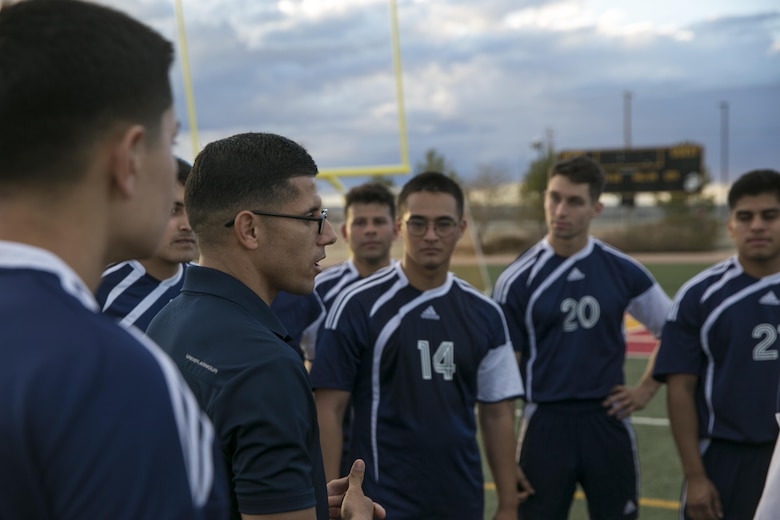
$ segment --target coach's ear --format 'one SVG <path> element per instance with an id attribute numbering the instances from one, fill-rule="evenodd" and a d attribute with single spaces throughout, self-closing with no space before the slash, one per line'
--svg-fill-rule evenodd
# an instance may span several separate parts
<path id="1" fill-rule="evenodd" d="M 263 231 L 257 224 L 257 220 L 252 212 L 244 209 L 235 216 L 232 231 L 240 244 L 247 250 L 258 250 L 264 241 L 262 236 Z"/>
<path id="2" fill-rule="evenodd" d="M 110 167 L 113 185 L 122 198 L 129 198 L 134 194 L 137 187 L 139 173 L 142 165 L 143 153 L 143 143 L 147 132 L 142 125 L 131 125 L 120 132 L 116 138 L 109 143 L 112 148 L 110 156 Z"/>

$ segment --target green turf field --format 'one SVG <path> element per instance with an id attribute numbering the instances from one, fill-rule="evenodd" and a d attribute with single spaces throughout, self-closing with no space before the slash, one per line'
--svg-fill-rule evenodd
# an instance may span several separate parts
<path id="1" fill-rule="evenodd" d="M 646 409 L 633 415 L 637 437 L 641 470 L 641 486 L 640 517 L 644 520 L 672 520 L 678 518 L 677 507 L 681 483 L 681 470 L 676 450 L 667 421 L 665 388 L 663 386 Z M 648 264 L 647 266 L 667 293 L 672 298 L 682 283 L 711 264 Z M 634 384 L 640 378 L 646 364 L 645 359 L 628 359 L 625 368 L 627 383 Z M 485 466 L 486 494 L 486 510 L 485 519 L 493 518 L 496 498 L 493 488 L 489 470 Z M 480 288 L 482 284 L 477 267 L 452 266 L 454 271 Z M 574 500 L 570 520 L 583 520 L 588 518 L 585 501 L 579 497 Z M 489 266 L 488 271 L 494 281 L 504 266 Z"/>

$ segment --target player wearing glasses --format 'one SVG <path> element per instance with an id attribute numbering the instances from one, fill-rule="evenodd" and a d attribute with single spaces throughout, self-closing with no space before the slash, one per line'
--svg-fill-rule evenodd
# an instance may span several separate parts
<path id="1" fill-rule="evenodd" d="M 283 341 L 287 333 L 268 306 L 280 290 L 300 294 L 311 293 L 326 247 L 337 240 L 316 188 L 317 167 L 310 155 L 295 142 L 274 134 L 247 133 L 209 143 L 196 158 L 185 189 L 185 203 L 201 252 L 200 265 L 188 268 L 181 294 L 166 306 L 151 323 L 147 332 L 172 356 L 201 405 L 213 421 L 228 470 L 232 496 L 232 518 L 325 519 L 329 516 L 315 405 L 307 373 L 298 354 Z M 371 501 L 362 501 L 365 519 L 372 515 Z"/>
<path id="2" fill-rule="evenodd" d="M 342 445 L 342 418 L 351 395 L 355 409 L 350 456 L 366 460 L 365 491 L 387 508 L 389 519 L 447 518 L 453 520 L 483 518 L 483 484 L 474 408 L 478 405 L 484 443 L 499 495 L 499 518 L 516 518 L 518 474 L 514 461 L 514 400 L 523 390 L 504 318 L 497 305 L 448 271 L 452 254 L 467 225 L 463 215 L 463 193 L 455 181 L 439 173 L 426 172 L 411 179 L 400 191 L 396 224 L 403 241 L 402 262 L 349 286 L 335 301 L 320 332 L 312 371 L 327 474 L 337 474 Z"/>

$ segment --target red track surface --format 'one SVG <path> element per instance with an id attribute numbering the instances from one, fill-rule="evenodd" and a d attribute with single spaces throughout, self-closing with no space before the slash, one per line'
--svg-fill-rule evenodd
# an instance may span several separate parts
<path id="1" fill-rule="evenodd" d="M 652 352 L 657 344 L 658 340 L 641 325 L 628 315 L 626 315 L 625 326 L 627 337 L 627 355 L 634 357 L 648 357 Z"/>

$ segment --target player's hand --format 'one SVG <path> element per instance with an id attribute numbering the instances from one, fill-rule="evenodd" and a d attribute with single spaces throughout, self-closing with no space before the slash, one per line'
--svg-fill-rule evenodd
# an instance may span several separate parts
<path id="1" fill-rule="evenodd" d="M 686 480 L 686 505 L 685 509 L 687 514 L 691 520 L 718 520 L 723 518 L 723 514 L 719 494 L 714 485 L 707 477 L 703 476 Z"/>
<path id="2" fill-rule="evenodd" d="M 527 478 L 521 467 L 517 464 L 517 478 L 518 500 L 518 504 L 524 503 L 531 495 L 535 493 L 534 489 Z M 516 510 L 515 513 L 516 516 Z"/>
<path id="3" fill-rule="evenodd" d="M 618 385 L 613 388 L 608 396 L 603 403 L 603 406 L 608 409 L 607 414 L 622 420 L 627 417 L 632 413 L 644 409 L 651 399 L 654 394 L 651 390 L 640 386 L 634 388 L 623 385 Z"/>
<path id="4" fill-rule="evenodd" d="M 349 475 L 332 481 L 327 484 L 329 519 L 334 520 L 369 520 L 373 518 L 382 519 L 386 517 L 385 509 L 364 495 L 362 489 L 362 484 L 365 472 L 365 462 L 358 458 L 353 464 Z"/>

